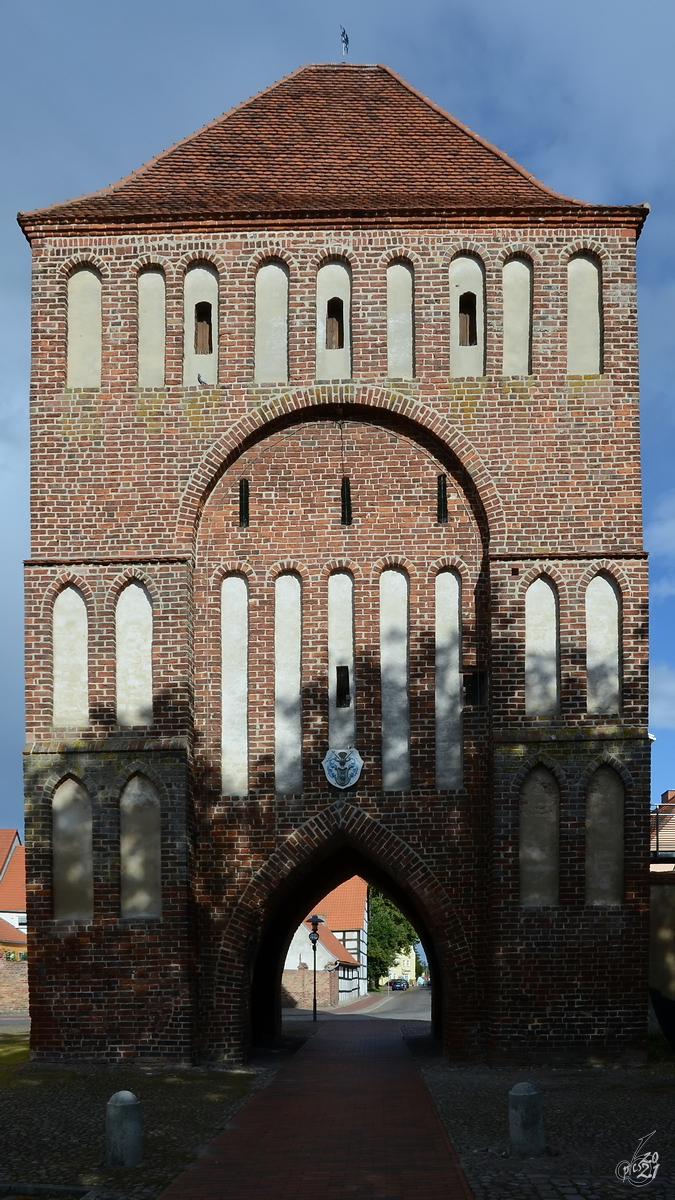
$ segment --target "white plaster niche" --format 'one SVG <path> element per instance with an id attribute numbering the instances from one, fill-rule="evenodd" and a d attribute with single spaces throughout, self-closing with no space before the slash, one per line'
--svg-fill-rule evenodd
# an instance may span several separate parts
<path id="1" fill-rule="evenodd" d="M 127 727 L 151 725 L 153 720 L 153 679 L 152 664 L 153 616 L 151 599 L 145 587 L 139 581 L 132 581 L 124 589 L 119 596 L 116 606 L 116 659 L 117 721 L 118 725 Z"/>
<path id="2" fill-rule="evenodd" d="M 585 596 L 586 624 L 587 709 L 589 714 L 616 715 L 620 710 L 620 604 L 617 588 L 606 576 L 598 575 L 589 583 Z"/>
<path id="3" fill-rule="evenodd" d="M 624 874 L 624 786 L 617 773 L 608 766 L 602 766 L 593 775 L 586 791 L 586 847 L 585 860 L 586 882 L 586 904 L 598 906 L 618 906 L 623 902 Z"/>
<path id="4" fill-rule="evenodd" d="M 557 714 L 559 707 L 559 651 L 557 595 L 553 582 L 542 576 L 535 580 L 527 590 L 525 601 L 525 698 L 527 715 L 548 716 Z"/>
<path id="5" fill-rule="evenodd" d="M 513 257 L 504 266 L 502 275 L 503 297 L 503 362 L 502 371 L 504 376 L 528 376 L 531 370 L 532 285 L 532 265 L 525 257 Z"/>
<path id="6" fill-rule="evenodd" d="M 55 919 L 89 921 L 93 919 L 93 875 L 92 808 L 90 798 L 85 788 L 75 779 L 67 778 L 57 787 L 52 798 L 52 848 L 53 914 Z"/>
<path id="7" fill-rule="evenodd" d="M 279 262 L 270 262 L 262 265 L 257 272 L 255 286 L 255 382 L 261 384 L 275 384 L 288 382 L 288 321 L 289 279 L 287 267 Z"/>
<path id="8" fill-rule="evenodd" d="M 244 576 L 232 575 L 223 579 L 221 591 L 222 716 L 222 793 L 226 795 L 245 796 L 248 792 L 248 586 Z"/>
<path id="9" fill-rule="evenodd" d="M 484 302 L 484 276 L 482 266 L 478 259 L 470 255 L 458 255 L 450 264 L 449 273 L 450 295 L 450 373 L 452 377 L 482 377 L 485 371 L 485 325 Z"/>
<path id="10" fill-rule="evenodd" d="M 209 385 L 216 386 L 218 378 L 218 332 L 219 328 L 218 299 L 219 282 L 217 270 L 209 263 L 196 263 L 186 271 L 184 285 L 184 348 L 183 381 L 185 387 L 199 387 L 198 374 Z"/>
<path id="11" fill-rule="evenodd" d="M 89 725 L 88 683 L 88 623 L 86 603 L 82 594 L 74 585 L 68 585 L 57 595 L 53 608 L 52 650 L 53 658 L 53 726 L 57 728 L 80 728 Z"/>
<path id="12" fill-rule="evenodd" d="M 412 379 L 414 375 L 414 277 L 411 265 L 401 261 L 390 263 L 387 269 L 387 337 L 388 377 L 394 379 Z"/>
<path id="13" fill-rule="evenodd" d="M 409 599 L 407 574 L 399 568 L 386 568 L 380 576 L 380 649 L 382 736 L 382 786 L 385 791 L 410 790 L 410 713 L 409 709 L 408 618 Z"/>
<path id="14" fill-rule="evenodd" d="M 559 894 L 559 791 L 557 782 L 551 772 L 542 766 L 537 766 L 528 774 L 521 787 L 519 813 L 519 840 L 520 904 L 525 906 L 557 905 Z"/>
<path id="15" fill-rule="evenodd" d="M 439 789 L 456 789 L 462 787 L 462 711 L 460 579 L 455 571 L 442 571 L 436 576 L 435 589 L 435 740 L 436 784 Z"/>
<path id="16" fill-rule="evenodd" d="M 159 918 L 162 914 L 161 879 L 161 807 L 158 792 L 149 779 L 142 775 L 135 775 L 125 786 L 120 801 L 120 913 L 123 918 Z"/>
<path id="17" fill-rule="evenodd" d="M 317 286 L 316 379 L 321 380 L 344 379 L 351 378 L 351 274 L 347 264 L 332 260 L 324 265 L 317 271 Z"/>
<path id="18" fill-rule="evenodd" d="M 567 346 L 567 374 L 580 375 L 596 375 L 602 372 L 602 313 L 600 264 L 590 255 L 580 254 L 571 259 L 568 265 Z"/>
<path id="19" fill-rule="evenodd" d="M 67 386 L 73 388 L 101 388 L 102 339 L 102 285 L 101 276 L 95 268 L 86 265 L 75 269 L 68 279 L 67 290 Z"/>
<path id="20" fill-rule="evenodd" d="M 166 289 L 164 271 L 159 267 L 148 267 L 138 274 L 138 387 L 151 388 L 163 387 L 165 382 L 165 326 Z"/>
<path id="21" fill-rule="evenodd" d="M 334 572 L 328 578 L 328 690 L 329 712 L 329 748 L 343 750 L 356 745 L 356 703 L 354 669 L 354 586 L 352 576 L 347 572 Z"/>
<path id="22" fill-rule="evenodd" d="M 275 787 L 277 794 L 301 794 L 303 787 L 302 734 L 302 689 L 301 668 L 302 646 L 302 618 L 301 614 L 302 592 L 301 580 L 296 573 L 286 573 L 277 577 L 275 584 Z"/>

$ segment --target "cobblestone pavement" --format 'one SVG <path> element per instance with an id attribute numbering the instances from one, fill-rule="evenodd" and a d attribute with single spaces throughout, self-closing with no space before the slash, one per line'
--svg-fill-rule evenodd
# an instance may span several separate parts
<path id="1" fill-rule="evenodd" d="M 422 1022 L 410 1022 L 401 1028 L 419 1064 L 476 1200 L 591 1200 L 642 1195 L 661 1200 L 675 1200 L 675 1060 L 640 1069 L 525 1069 L 493 1070 L 486 1067 L 454 1068 L 438 1058 L 430 1039 L 424 1036 Z M 508 1157 L 507 1096 L 513 1084 L 528 1080 L 540 1091 L 549 1153 L 539 1158 L 519 1159 Z M 637 1189 L 615 1178 L 615 1165 L 631 1158 L 640 1140 L 654 1129 L 655 1133 L 648 1146 L 659 1153 L 659 1168 L 655 1181 Z"/>

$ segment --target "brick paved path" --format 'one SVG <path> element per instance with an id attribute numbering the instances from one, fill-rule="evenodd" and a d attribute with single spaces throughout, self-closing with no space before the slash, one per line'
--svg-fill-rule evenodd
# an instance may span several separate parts
<path id="1" fill-rule="evenodd" d="M 343 1197 L 355 1200 L 405 1200 L 417 1194 L 428 1200 L 473 1200 L 417 1067 L 403 1041 L 399 1021 L 327 1022 L 278 1073 L 273 1082 L 242 1109 L 226 1130 L 213 1140 L 198 1160 L 163 1192 L 160 1200 L 248 1200 L 252 1197 L 309 1200 Z"/>

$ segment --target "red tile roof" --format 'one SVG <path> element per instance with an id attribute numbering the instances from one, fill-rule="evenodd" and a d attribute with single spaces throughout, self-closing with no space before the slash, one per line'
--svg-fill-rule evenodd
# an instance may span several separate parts
<path id="1" fill-rule="evenodd" d="M 359 965 L 357 961 L 352 955 L 338 940 L 325 924 L 318 926 L 319 940 L 326 950 L 337 960 L 345 964 L 355 966 Z M 311 929 L 307 918 L 304 923 Z"/>
<path id="2" fill-rule="evenodd" d="M 9 922 L 0 917 L 0 943 L 13 943 L 19 946 L 25 947 L 27 943 L 27 936 L 25 932 L 17 928 Z"/>
<path id="3" fill-rule="evenodd" d="M 26 882 L 25 859 L 25 847 L 18 845 L 14 849 L 0 882 L 0 911 L 19 912 L 26 912 Z"/>
<path id="4" fill-rule="evenodd" d="M 22 843 L 17 829 L 0 829 L 0 879 L 7 864 L 8 856 L 15 845 L 19 845 Z"/>
<path id="5" fill-rule="evenodd" d="M 306 66 L 238 106 L 169 149 L 127 177 L 99 192 L 18 217 L 28 235 L 35 226 L 205 222 L 247 218 L 308 218 L 344 216 L 438 216 L 468 212 L 608 212 L 555 193 L 506 156 L 410 86 L 387 67 L 379 65 L 324 64 Z"/>
<path id="6" fill-rule="evenodd" d="M 329 929 L 338 931 L 363 929 L 367 898 L 367 884 L 359 876 L 354 876 L 332 891 L 315 905 L 315 912 L 323 916 Z"/>

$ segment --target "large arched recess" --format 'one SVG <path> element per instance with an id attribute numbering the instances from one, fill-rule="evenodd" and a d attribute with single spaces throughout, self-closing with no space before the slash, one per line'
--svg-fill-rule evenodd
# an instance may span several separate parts
<path id="1" fill-rule="evenodd" d="M 272 403 L 258 405 L 245 417 L 234 423 L 223 436 L 209 448 L 192 474 L 181 499 L 176 527 L 175 545 L 194 550 L 202 513 L 212 491 L 222 477 L 245 451 L 290 425 L 323 420 L 336 421 L 361 421 L 395 429 L 429 450 L 455 479 L 468 500 L 486 553 L 489 540 L 493 548 L 502 544 L 506 535 L 506 526 L 500 497 L 489 472 L 464 433 L 456 429 L 439 411 L 401 394 L 382 388 L 358 388 L 342 385 L 306 389 L 283 396 Z"/>
<path id="2" fill-rule="evenodd" d="M 210 1017 L 218 1025 L 218 996 L 227 995 L 230 1006 L 239 1007 L 244 1051 L 254 1038 L 275 1036 L 281 1029 L 281 975 L 287 947 L 296 928 L 318 900 L 339 883 L 357 874 L 384 890 L 417 929 L 428 955 L 433 981 L 432 1010 L 435 1036 L 442 1036 L 446 1052 L 457 1058 L 473 1057 L 479 1050 L 482 1000 L 478 993 L 475 930 L 465 931 L 450 898 L 426 862 L 398 836 L 353 803 L 336 801 L 295 831 L 250 881 L 223 933 L 213 989 L 213 1008 L 206 1002 L 203 1051 L 210 1055 L 218 1038 L 215 1026 L 209 1033 Z"/>

